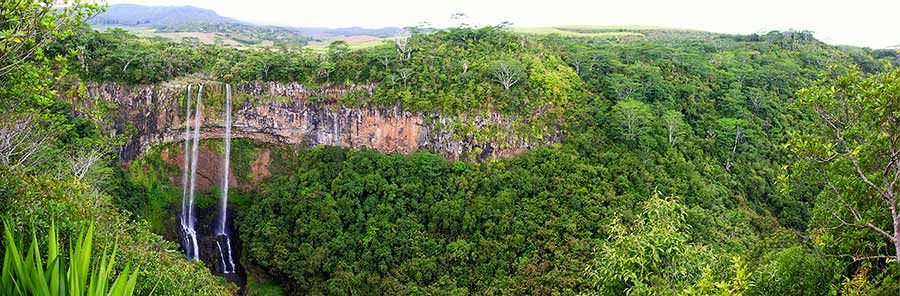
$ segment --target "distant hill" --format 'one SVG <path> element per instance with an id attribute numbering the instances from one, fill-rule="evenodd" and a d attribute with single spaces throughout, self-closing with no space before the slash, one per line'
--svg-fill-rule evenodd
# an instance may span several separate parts
<path id="1" fill-rule="evenodd" d="M 299 27 L 285 27 L 254 24 L 222 16 L 210 9 L 187 6 L 148 6 L 132 4 L 115 4 L 109 6 L 106 11 L 90 20 L 89 25 L 101 30 L 108 27 L 121 27 L 140 35 L 165 38 L 174 40 L 193 39 L 203 43 L 215 43 L 237 47 L 258 46 L 268 46 L 281 44 L 294 45 L 305 45 L 312 43 L 318 47 L 335 40 L 341 40 L 351 44 L 362 43 L 371 43 L 380 39 L 394 36 L 403 29 L 398 27 L 374 28 L 349 27 L 345 28 Z"/>
<path id="2" fill-rule="evenodd" d="M 115 4 L 109 6 L 105 12 L 93 18 L 88 22 L 93 26 L 133 26 L 150 27 L 180 25 L 190 23 L 240 23 L 237 20 L 219 15 L 213 10 L 189 6 L 147 6 L 132 4 Z"/>

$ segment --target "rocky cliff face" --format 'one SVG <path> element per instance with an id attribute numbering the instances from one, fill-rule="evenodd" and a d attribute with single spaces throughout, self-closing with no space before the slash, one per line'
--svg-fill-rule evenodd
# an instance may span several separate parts
<path id="1" fill-rule="evenodd" d="M 513 116 L 506 116 L 490 112 L 449 116 L 433 113 L 407 112 L 400 108 L 346 107 L 338 103 L 345 95 L 371 96 L 374 85 L 330 86 L 319 88 L 307 88 L 299 84 L 252 83 L 233 86 L 233 136 L 237 138 L 249 138 L 261 141 L 288 144 L 315 145 L 331 145 L 355 148 L 366 147 L 388 153 L 409 153 L 419 149 L 426 149 L 443 155 L 452 160 L 464 159 L 475 160 L 510 156 L 535 147 L 559 142 L 559 128 L 550 126 L 539 127 L 539 136 L 533 136 L 536 128 Z M 111 83 L 90 83 L 86 85 L 85 100 L 80 100 L 79 109 L 86 110 L 100 104 L 114 103 L 118 108 L 107 121 L 111 123 L 107 128 L 130 137 L 120 154 L 126 160 L 134 159 L 150 146 L 165 142 L 184 140 L 185 111 L 184 106 L 188 84 L 192 85 L 192 98 L 197 99 L 197 83 L 170 82 L 155 85 L 126 85 Z M 224 84 L 205 82 L 203 91 L 201 138 L 222 138 L 224 118 Z"/>

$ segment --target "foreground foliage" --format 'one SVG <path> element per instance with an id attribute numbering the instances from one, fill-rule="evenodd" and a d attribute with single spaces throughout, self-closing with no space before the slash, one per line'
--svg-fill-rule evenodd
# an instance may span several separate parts
<path id="1" fill-rule="evenodd" d="M 70 179 L 59 180 L 45 175 L 36 176 L 0 168 L 3 176 L 0 180 L 0 199 L 6 206 L 3 215 L 9 217 L 11 226 L 7 229 L 23 229 L 28 225 L 34 225 L 39 234 L 49 228 L 52 220 L 59 221 L 55 226 L 63 235 L 58 237 L 75 237 L 84 225 L 77 221 L 92 221 L 96 227 L 93 234 L 94 249 L 111 250 L 117 245 L 115 257 L 109 260 L 131 263 L 131 269 L 141 270 L 141 275 L 134 288 L 137 295 L 196 295 L 226 295 L 235 293 L 236 289 L 219 278 L 213 277 L 203 265 L 185 261 L 184 256 L 177 251 L 177 244 L 163 240 L 160 236 L 151 232 L 145 223 L 136 222 L 113 206 L 109 196 L 95 191 L 81 181 Z M 121 273 L 123 266 L 116 265 L 114 273 Z"/>
<path id="2" fill-rule="evenodd" d="M 810 232 L 815 243 L 828 254 L 850 260 L 854 269 L 879 279 L 883 283 L 877 292 L 889 294 L 900 291 L 900 286 L 896 283 L 898 275 L 881 266 L 900 263 L 900 214 L 897 210 L 897 200 L 900 195 L 900 104 L 900 70 L 896 69 L 875 75 L 866 75 L 857 69 L 826 75 L 813 85 L 800 91 L 796 106 L 809 112 L 814 119 L 796 129 L 789 147 L 800 157 L 792 167 L 794 180 L 808 184 L 815 184 L 822 189 L 816 193 Z M 865 265 L 873 265 L 880 268 L 870 269 Z M 796 188 L 786 188 L 795 192 Z"/>
<path id="3" fill-rule="evenodd" d="M 185 262 L 176 250 L 176 245 L 149 231 L 149 227 L 112 205 L 110 193 L 117 193 L 123 180 L 115 150 L 122 137 L 104 132 L 101 118 L 107 110 L 102 107 L 90 113 L 75 113 L 69 104 L 60 100 L 56 86 L 69 82 L 68 58 L 77 58 L 77 50 L 50 51 L 48 46 L 73 35 L 75 30 L 82 27 L 84 19 L 101 9 L 92 2 L 74 1 L 0 1 L 0 120 L 0 215 L 9 219 L 3 230 L 8 233 L 20 232 L 28 226 L 34 226 L 34 234 L 60 232 L 44 242 L 32 240 L 28 251 L 23 250 L 26 245 L 13 241 L 11 234 L 3 244 L 4 257 L 9 265 L 3 266 L 3 294 L 54 295 L 106 294 L 107 288 L 114 291 L 132 290 L 139 295 L 225 295 L 237 293 L 235 288 L 214 277 L 202 266 Z M 90 236 L 85 233 L 81 241 L 70 239 L 68 245 L 72 251 L 68 256 L 69 264 L 65 266 L 67 254 L 58 250 L 57 238 L 81 238 L 84 225 L 81 220 L 96 226 Z M 89 254 L 89 249 L 116 250 L 107 254 L 105 261 Z M 106 275 L 118 275 L 118 282 L 109 287 Z M 50 257 L 44 257 L 38 251 L 46 246 Z M 129 268 L 112 262 L 130 262 Z M 141 280 L 134 280 L 138 270 Z M 68 293 L 53 294 L 63 290 Z"/>
<path id="4" fill-rule="evenodd" d="M 60 252 L 55 225 L 51 223 L 47 239 L 47 263 L 44 265 L 37 237 L 33 228 L 31 242 L 26 253 L 24 244 L 15 239 L 9 222 L 4 220 L 4 233 L 6 248 L 4 252 L 3 270 L 0 276 L 0 291 L 4 295 L 92 295 L 129 296 L 133 294 L 140 270 L 131 270 L 130 263 L 113 279 L 117 246 L 113 246 L 112 254 L 104 252 L 99 258 L 92 256 L 93 236 L 93 225 L 81 232 L 73 243 L 74 247 L 69 246 L 68 265 Z"/>

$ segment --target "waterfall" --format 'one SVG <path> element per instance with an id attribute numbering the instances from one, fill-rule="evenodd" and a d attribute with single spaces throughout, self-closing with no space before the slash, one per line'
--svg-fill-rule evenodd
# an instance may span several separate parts
<path id="1" fill-rule="evenodd" d="M 182 227 L 184 235 L 185 244 L 185 248 L 188 260 L 192 260 L 199 259 L 199 250 L 197 242 L 197 235 L 195 225 L 196 219 L 194 213 L 194 203 L 196 187 L 196 172 L 199 155 L 199 136 L 201 125 L 202 91 L 203 87 L 202 83 L 199 87 L 195 110 L 193 137 L 190 147 L 191 152 L 190 159 L 190 168 L 188 198 L 187 203 L 182 210 Z M 188 149 L 188 142 L 184 145 Z"/>
<path id="2" fill-rule="evenodd" d="M 202 93 L 203 84 L 199 86 L 195 107 L 194 122 L 191 126 L 191 86 L 188 87 L 185 112 L 184 155 L 183 174 L 182 179 L 183 195 L 180 219 L 182 230 L 183 243 L 188 261 L 199 259 L 199 249 L 197 241 L 197 234 L 195 226 L 196 220 L 194 209 L 197 170 L 199 155 L 199 142 L 201 123 Z M 219 221 L 216 234 L 216 241 L 221 261 L 222 273 L 227 274 L 235 272 L 235 265 L 233 261 L 230 237 L 227 227 L 227 210 L 229 183 L 231 134 L 231 85 L 226 83 L 225 128 L 225 133 L 224 137 L 225 145 L 223 168 L 222 195 L 220 209 Z"/>
<path id="3" fill-rule="evenodd" d="M 217 245 L 219 252 L 221 262 L 222 272 L 226 274 L 235 272 L 235 267 L 232 256 L 232 252 L 230 238 L 226 227 L 229 183 L 229 179 L 231 132 L 231 114 L 232 110 L 231 97 L 231 88 L 230 84 L 226 84 L 225 126 L 224 145 L 223 175 L 222 188 L 222 197 L 220 203 L 220 208 L 219 223 L 217 231 Z"/>
<path id="4" fill-rule="evenodd" d="M 183 245 L 186 251 L 187 260 L 193 260 L 197 253 L 193 253 L 195 244 L 195 234 L 190 226 L 190 219 L 188 206 L 189 192 L 189 166 L 190 156 L 191 126 L 190 122 L 191 114 L 191 86 L 189 85 L 187 89 L 187 94 L 185 102 L 185 124 L 183 159 L 183 176 L 182 180 L 183 194 L 181 211 L 180 216 L 180 222 L 182 230 Z"/>

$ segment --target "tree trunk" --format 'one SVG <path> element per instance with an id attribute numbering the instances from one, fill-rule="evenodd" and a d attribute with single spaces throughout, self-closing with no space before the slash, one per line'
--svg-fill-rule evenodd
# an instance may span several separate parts
<path id="1" fill-rule="evenodd" d="M 673 133 L 674 129 L 672 126 L 668 126 L 667 128 L 668 132 L 668 141 L 671 147 L 674 143 L 673 140 Z"/>
<path id="2" fill-rule="evenodd" d="M 894 233 L 893 234 L 893 242 L 895 250 L 895 259 L 900 263 L 900 217 L 898 214 L 896 206 L 896 201 L 894 198 L 893 193 L 889 192 L 890 197 L 889 202 L 890 200 L 890 207 L 893 224 Z"/>

